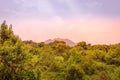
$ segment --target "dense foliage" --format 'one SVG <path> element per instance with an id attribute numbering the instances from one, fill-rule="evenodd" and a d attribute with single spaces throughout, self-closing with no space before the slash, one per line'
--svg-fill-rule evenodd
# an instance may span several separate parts
<path id="1" fill-rule="evenodd" d="M 38 43 L 36 43 L 32 41 L 23 41 L 17 36 L 16 36 L 12 30 L 12 25 L 8 26 L 5 21 L 1 24 L 0 29 L 0 80 L 120 80 L 120 42 L 119 44 L 109 45 L 94 45 L 88 44 L 85 42 L 79 42 L 76 46 L 72 47 L 68 46 L 65 42 L 60 41 L 56 41 L 49 44 L 44 44 L 44 42 Z"/>

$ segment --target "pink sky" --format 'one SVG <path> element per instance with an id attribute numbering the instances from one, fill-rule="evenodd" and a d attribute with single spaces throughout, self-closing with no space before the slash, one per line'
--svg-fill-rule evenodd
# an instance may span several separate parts
<path id="1" fill-rule="evenodd" d="M 44 41 L 48 39 L 59 38 L 66 38 L 70 39 L 75 42 L 85 41 L 90 43 L 97 44 L 106 44 L 119 43 L 120 41 L 120 0 L 6 0 L 0 0 L 0 22 L 2 22 L 2 20 L 6 20 L 9 24 L 13 24 L 13 27 L 15 34 L 19 35 L 23 40 L 32 40 L 38 42 Z"/>
<path id="2" fill-rule="evenodd" d="M 61 18 L 57 16 L 52 19 L 44 20 L 30 20 L 24 21 L 26 20 L 21 20 L 21 22 L 17 21 L 14 21 L 13 25 L 14 24 L 13 28 L 16 34 L 20 36 L 23 40 L 32 40 L 38 42 L 44 41 L 48 39 L 58 38 L 67 38 L 73 40 L 74 42 L 85 41 L 89 43 L 96 44 L 109 44 L 116 43 L 120 42 L 120 20 L 112 19 L 104 18 L 106 19 L 100 18 L 91 17 L 82 19 L 78 18 L 65 19 L 67 20 Z"/>

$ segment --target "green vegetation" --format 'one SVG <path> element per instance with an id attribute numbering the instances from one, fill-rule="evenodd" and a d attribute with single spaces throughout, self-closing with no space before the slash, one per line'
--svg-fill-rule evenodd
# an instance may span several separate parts
<path id="1" fill-rule="evenodd" d="M 0 80 L 120 80 L 120 42 L 119 44 L 109 45 L 94 45 L 88 44 L 85 42 L 79 42 L 76 46 L 72 47 L 68 46 L 65 42 L 60 41 L 56 41 L 49 44 L 45 44 L 44 42 L 38 43 L 36 43 L 32 41 L 23 41 L 17 36 L 16 36 L 12 30 L 12 25 L 8 26 L 5 21 L 1 24 L 0 29 Z"/>

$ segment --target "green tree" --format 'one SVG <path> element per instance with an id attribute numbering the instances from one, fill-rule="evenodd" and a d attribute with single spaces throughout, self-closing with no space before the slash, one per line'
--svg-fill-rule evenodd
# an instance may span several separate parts
<path id="1" fill-rule="evenodd" d="M 68 65 L 66 76 L 66 80 L 84 80 L 84 72 L 82 68 L 81 67 L 74 64 L 73 64 L 69 66 Z"/>
<path id="2" fill-rule="evenodd" d="M 80 42 L 75 46 L 80 50 L 86 50 L 87 48 L 87 43 L 84 41 Z"/>

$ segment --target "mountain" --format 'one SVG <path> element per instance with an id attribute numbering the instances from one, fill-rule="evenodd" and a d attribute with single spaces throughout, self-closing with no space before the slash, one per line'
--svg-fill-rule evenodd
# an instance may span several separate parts
<path id="1" fill-rule="evenodd" d="M 56 38 L 54 39 L 49 39 L 45 41 L 45 44 L 48 44 L 55 41 L 64 41 L 67 45 L 71 46 L 75 46 L 76 44 L 72 41 L 68 39 Z"/>

